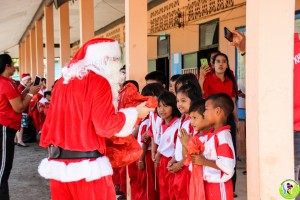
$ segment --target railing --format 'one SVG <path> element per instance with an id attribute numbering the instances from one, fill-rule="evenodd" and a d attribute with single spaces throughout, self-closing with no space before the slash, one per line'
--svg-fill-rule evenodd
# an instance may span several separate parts
<path id="1" fill-rule="evenodd" d="M 182 74 L 186 74 L 191 73 L 197 76 L 198 72 L 197 67 L 194 68 L 182 69 Z"/>

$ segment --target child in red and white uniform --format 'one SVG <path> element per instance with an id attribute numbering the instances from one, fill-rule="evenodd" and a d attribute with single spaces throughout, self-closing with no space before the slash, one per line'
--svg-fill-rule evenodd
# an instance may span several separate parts
<path id="1" fill-rule="evenodd" d="M 175 151 L 175 143 L 178 130 L 179 121 L 180 113 L 177 107 L 176 102 L 176 96 L 172 93 L 166 91 L 159 96 L 158 100 L 158 104 L 157 111 L 162 120 L 160 136 L 160 140 L 155 158 L 155 162 L 159 169 L 160 176 L 158 177 L 160 194 L 160 200 L 175 200 L 175 194 L 173 188 L 174 174 L 168 171 L 167 167 L 168 163 L 174 155 Z"/>
<path id="2" fill-rule="evenodd" d="M 192 163 L 198 165 L 203 165 L 204 184 L 206 200 L 233 200 L 233 185 L 231 179 L 234 173 L 235 161 L 235 153 L 230 132 L 230 126 L 227 126 L 227 119 L 234 109 L 234 104 L 231 98 L 227 95 L 223 93 L 219 93 L 210 96 L 206 99 L 204 116 L 206 121 L 213 128 L 208 133 L 203 136 L 200 136 L 200 140 L 204 143 L 205 147 L 203 155 L 196 155 L 192 156 Z"/>
<path id="3" fill-rule="evenodd" d="M 39 116 L 41 129 L 39 130 L 41 130 L 48 112 L 50 104 L 51 98 L 51 91 L 45 91 L 44 94 L 44 98 L 41 99 L 38 104 Z"/>
<path id="4" fill-rule="evenodd" d="M 200 169 L 199 166 L 195 167 L 191 164 L 191 155 L 203 153 L 201 151 L 204 141 L 199 141 L 200 136 L 204 136 L 209 129 L 209 125 L 204 118 L 205 106 L 205 99 L 201 99 L 194 102 L 190 107 L 189 111 L 189 115 L 191 119 L 190 123 L 194 130 L 194 134 L 187 132 L 183 127 L 180 131 L 181 135 L 179 138 L 183 146 L 184 157 L 188 157 L 188 160 L 185 161 L 185 165 L 188 165 L 191 172 L 190 187 L 189 199 L 204 199 L 205 197 L 202 167 Z M 185 154 L 186 151 L 186 156 Z"/>
<path id="5" fill-rule="evenodd" d="M 28 128 L 30 119 L 29 121 L 28 110 L 28 106 L 22 113 L 21 127 L 19 131 L 16 134 L 15 140 L 17 145 L 21 147 L 28 147 L 28 145 L 24 143 L 22 139 L 23 139 L 24 128 Z M 22 74 L 20 83 L 17 88 L 20 94 L 23 94 L 27 87 L 28 89 L 31 84 L 31 78 L 30 74 L 26 73 Z"/>
<path id="6" fill-rule="evenodd" d="M 45 148 L 49 148 L 49 158 L 44 158 L 39 166 L 39 174 L 45 178 L 50 179 L 51 199 L 55 200 L 64 199 L 71 199 L 75 200 L 84 199 L 98 199 L 115 200 L 116 196 L 114 187 L 111 176 L 113 172 L 110 161 L 106 155 L 106 139 L 113 136 L 122 137 L 128 136 L 131 132 L 138 118 L 143 118 L 147 116 L 152 109 L 146 107 L 145 102 L 135 107 L 117 110 L 119 85 L 120 81 L 121 55 L 119 44 L 114 40 L 103 38 L 95 38 L 85 43 L 73 57 L 68 66 L 63 68 L 62 73 L 63 77 L 58 80 L 53 90 L 50 107 L 43 127 L 40 141 L 40 145 Z"/>
<path id="7" fill-rule="evenodd" d="M 179 139 L 177 138 L 175 148 L 175 154 L 168 164 L 168 169 L 171 173 L 175 173 L 175 176 L 173 185 L 174 193 L 175 191 L 176 200 L 189 199 L 189 192 L 190 172 L 187 167 L 183 163 L 185 159 L 183 156 L 184 152 L 183 151 L 182 145 Z M 178 128 L 179 129 L 183 128 L 189 133 L 193 133 L 193 129 L 190 124 L 189 109 L 192 103 L 198 99 L 201 99 L 201 91 L 196 89 L 194 85 L 187 84 L 180 87 L 177 91 L 177 106 L 181 114 L 182 114 Z M 180 135 L 180 132 L 177 133 Z"/>

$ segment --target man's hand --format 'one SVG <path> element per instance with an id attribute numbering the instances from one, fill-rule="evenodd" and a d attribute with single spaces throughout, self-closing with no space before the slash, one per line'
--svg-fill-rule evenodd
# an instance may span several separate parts
<path id="1" fill-rule="evenodd" d="M 142 119 L 146 117 L 150 112 L 154 112 L 155 109 L 153 108 L 149 108 L 145 106 L 146 104 L 146 102 L 142 102 L 144 103 L 139 104 L 136 108 L 138 114 L 138 118 Z"/>
<path id="2" fill-rule="evenodd" d="M 233 42 L 230 42 L 231 45 L 236 47 L 240 52 L 245 52 L 246 50 L 246 38 L 244 34 L 236 30 L 232 30 L 233 36 Z"/>

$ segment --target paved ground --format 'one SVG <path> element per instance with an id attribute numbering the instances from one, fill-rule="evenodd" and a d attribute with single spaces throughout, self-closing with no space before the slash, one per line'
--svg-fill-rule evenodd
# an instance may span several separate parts
<path id="1" fill-rule="evenodd" d="M 15 149 L 15 156 L 14 163 L 11 175 L 9 180 L 10 192 L 11 200 L 50 200 L 49 187 L 49 182 L 38 175 L 37 169 L 38 165 L 42 158 L 47 157 L 47 151 L 40 147 L 35 144 L 30 144 L 30 147 L 24 148 L 16 146 Z M 245 164 L 242 162 L 238 162 L 236 192 L 238 196 L 237 200 L 246 200 L 246 176 L 241 173 L 245 170 Z"/>
<path id="2" fill-rule="evenodd" d="M 49 184 L 48 180 L 44 179 L 38 175 L 37 168 L 42 158 L 47 157 L 47 151 L 36 144 L 33 143 L 29 145 L 31 146 L 26 148 L 22 147 L 15 146 L 15 155 L 13 167 L 9 181 L 10 192 L 11 200 L 50 200 Z"/>

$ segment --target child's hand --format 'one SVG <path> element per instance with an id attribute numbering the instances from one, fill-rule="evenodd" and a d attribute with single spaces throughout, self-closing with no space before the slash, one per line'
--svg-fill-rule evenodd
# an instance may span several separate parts
<path id="1" fill-rule="evenodd" d="M 168 171 L 170 171 L 171 173 L 171 168 L 176 161 L 174 157 L 168 162 L 167 167 Z"/>
<path id="2" fill-rule="evenodd" d="M 138 163 L 138 169 L 140 170 L 144 170 L 145 168 L 145 162 L 143 160 L 139 160 Z"/>
<path id="3" fill-rule="evenodd" d="M 206 160 L 204 156 L 201 154 L 199 155 L 194 155 L 190 156 L 192 157 L 192 164 L 199 165 L 205 165 L 205 160 Z"/>
<path id="4" fill-rule="evenodd" d="M 157 152 L 155 156 L 154 162 L 156 166 L 159 166 L 160 162 L 161 154 Z"/>
<path id="5" fill-rule="evenodd" d="M 178 135 L 178 136 L 182 144 L 185 148 L 188 148 L 188 142 L 191 137 L 191 134 L 188 134 L 186 130 L 183 128 L 180 129 L 181 135 L 182 136 Z"/>
<path id="6" fill-rule="evenodd" d="M 145 142 L 147 142 L 148 138 L 149 140 L 148 132 L 149 131 L 145 132 L 142 136 L 142 140 Z"/>
<path id="7" fill-rule="evenodd" d="M 174 163 L 170 168 L 169 171 L 172 173 L 176 173 L 180 170 L 181 170 L 183 166 L 184 166 L 182 162 L 176 162 L 178 163 Z"/>

